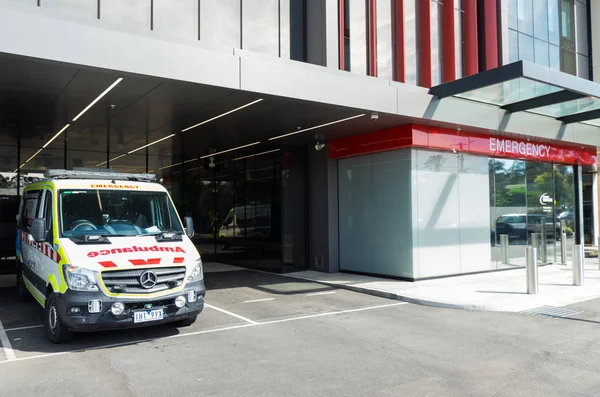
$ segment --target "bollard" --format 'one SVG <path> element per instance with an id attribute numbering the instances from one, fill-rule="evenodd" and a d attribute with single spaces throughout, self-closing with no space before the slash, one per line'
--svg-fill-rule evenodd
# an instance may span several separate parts
<path id="1" fill-rule="evenodd" d="M 531 233 L 531 247 L 535 249 L 536 251 L 536 260 L 540 258 L 537 258 L 537 253 L 539 253 L 540 245 L 540 235 L 537 233 Z"/>
<path id="2" fill-rule="evenodd" d="M 509 264 L 509 236 L 506 234 L 501 234 L 500 237 L 500 244 L 501 254 L 502 264 Z"/>
<path id="3" fill-rule="evenodd" d="M 527 290 L 527 294 L 538 294 L 538 278 L 537 255 L 537 250 L 533 247 L 526 247 L 526 268 Z"/>
<path id="4" fill-rule="evenodd" d="M 573 265 L 572 264 L 573 280 L 573 285 L 578 286 L 582 286 L 584 282 L 583 263 L 584 255 L 583 246 L 577 244 L 573 246 L 573 255 L 572 259 Z"/>
<path id="5" fill-rule="evenodd" d="M 562 229 L 561 234 L 561 264 L 566 265 L 567 263 L 567 248 L 566 243 L 567 245 L 567 240 L 566 231 Z"/>
<path id="6" fill-rule="evenodd" d="M 546 264 L 547 262 L 547 241 L 546 228 L 546 224 L 544 220 L 543 219 L 540 225 L 541 226 L 540 235 L 540 251 L 539 249 L 540 259 L 541 263 Z"/>

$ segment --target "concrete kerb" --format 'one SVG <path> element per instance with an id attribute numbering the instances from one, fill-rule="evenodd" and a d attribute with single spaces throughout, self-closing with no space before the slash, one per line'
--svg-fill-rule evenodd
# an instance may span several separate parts
<path id="1" fill-rule="evenodd" d="M 299 279 L 331 287 L 374 296 L 392 300 L 402 301 L 404 302 L 426 306 L 460 310 L 483 311 L 512 311 L 511 307 L 501 306 L 495 306 L 468 304 L 455 304 L 429 300 L 402 295 L 386 291 L 363 287 L 359 287 L 317 280 L 290 274 L 282 274 L 283 276 L 291 278 Z"/>

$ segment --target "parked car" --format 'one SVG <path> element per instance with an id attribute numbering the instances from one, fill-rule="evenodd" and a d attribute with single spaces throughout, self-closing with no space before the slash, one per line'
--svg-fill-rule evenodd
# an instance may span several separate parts
<path id="1" fill-rule="evenodd" d="M 542 226 L 541 225 L 543 221 L 545 225 L 546 238 L 550 239 L 560 236 L 560 226 L 559 222 L 555 222 L 553 218 L 545 215 L 533 214 L 507 214 L 499 217 L 496 221 L 496 235 L 498 239 L 500 234 L 507 234 L 510 239 L 527 241 L 531 233 L 541 233 Z"/>

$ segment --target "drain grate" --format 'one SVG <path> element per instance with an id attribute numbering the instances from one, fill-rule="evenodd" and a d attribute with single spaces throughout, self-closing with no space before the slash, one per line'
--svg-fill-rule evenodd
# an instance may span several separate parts
<path id="1" fill-rule="evenodd" d="M 551 317 L 555 317 L 559 318 L 571 316 L 582 312 L 581 310 L 571 309 L 573 308 L 561 307 L 546 306 L 542 306 L 532 309 L 521 311 L 520 313 L 529 315 L 538 316 Z"/>

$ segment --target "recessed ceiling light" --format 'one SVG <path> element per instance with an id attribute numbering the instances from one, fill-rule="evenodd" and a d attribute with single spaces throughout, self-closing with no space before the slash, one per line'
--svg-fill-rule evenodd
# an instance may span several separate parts
<path id="1" fill-rule="evenodd" d="M 283 138 L 304 132 L 324 127 L 335 124 L 340 123 L 361 117 L 365 116 L 365 114 L 360 114 L 358 115 L 342 119 L 327 123 L 307 128 L 274 137 L 268 139 L 270 140 L 274 140 Z"/>
<path id="2" fill-rule="evenodd" d="M 260 102 L 264 100 L 263 99 L 259 99 L 254 101 L 234 109 L 214 117 L 199 123 L 186 128 L 181 131 L 181 132 L 185 132 L 192 129 L 220 118 L 240 110 Z"/>
<path id="3" fill-rule="evenodd" d="M 236 158 L 234 158 L 234 161 L 236 161 L 249 158 L 263 155 L 280 151 L 280 149 L 273 149 L 275 150 L 271 150 L 263 152 L 245 156 Z"/>
<path id="4" fill-rule="evenodd" d="M 174 132 L 173 134 L 167 136 L 162 138 L 155 141 L 142 146 L 136 149 L 130 151 L 126 154 L 131 154 L 135 152 L 153 145 L 163 141 L 171 138 L 175 136 Z"/>
<path id="5" fill-rule="evenodd" d="M 73 117 L 73 121 L 76 121 L 88 110 L 103 97 L 118 84 L 123 80 L 123 78 L 119 78 L 112 84 L 95 99 L 85 108 L 74 118 Z"/>
<path id="6" fill-rule="evenodd" d="M 237 150 L 257 145 L 261 143 L 262 142 L 258 141 L 249 144 L 233 148 L 214 153 L 213 153 L 209 155 L 201 156 L 200 159 L 204 159 L 210 157 L 218 155 Z"/>

